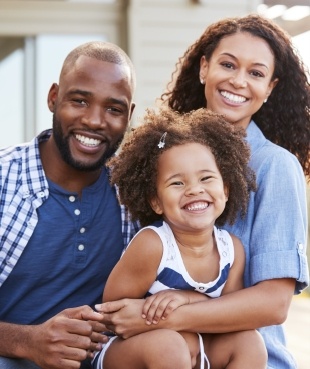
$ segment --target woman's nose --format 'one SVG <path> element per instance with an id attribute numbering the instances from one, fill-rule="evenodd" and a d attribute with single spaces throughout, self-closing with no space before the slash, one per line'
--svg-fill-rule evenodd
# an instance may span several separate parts
<path id="1" fill-rule="evenodd" d="M 245 73 L 241 72 L 242 71 L 238 71 L 231 77 L 230 82 L 235 88 L 244 88 L 247 86 L 247 82 L 246 78 Z"/>

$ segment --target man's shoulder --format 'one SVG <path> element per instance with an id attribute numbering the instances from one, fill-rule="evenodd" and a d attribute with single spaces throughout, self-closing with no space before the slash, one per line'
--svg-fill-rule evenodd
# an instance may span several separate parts
<path id="1" fill-rule="evenodd" d="M 27 156 L 35 156 L 39 157 L 39 144 L 40 142 L 48 139 L 51 134 L 51 129 L 42 132 L 37 136 L 32 139 L 31 141 L 18 144 L 2 148 L 0 148 L 0 166 L 4 165 L 13 161 L 22 160 L 27 160 Z"/>
<path id="2" fill-rule="evenodd" d="M 11 162 L 11 161 L 20 159 L 27 148 L 28 148 L 30 144 L 29 142 L 27 143 L 20 144 L 13 146 L 6 147 L 0 149 L 0 164 L 3 165 L 6 163 Z"/>

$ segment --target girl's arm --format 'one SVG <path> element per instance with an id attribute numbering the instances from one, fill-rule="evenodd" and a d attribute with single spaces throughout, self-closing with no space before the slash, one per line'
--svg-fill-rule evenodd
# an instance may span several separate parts
<path id="1" fill-rule="evenodd" d="M 163 249 L 162 243 L 159 236 L 152 229 L 143 229 L 131 242 L 123 255 L 110 274 L 104 289 L 103 296 L 103 301 L 114 301 L 123 298 L 142 298 L 148 290 L 156 278 L 158 266 L 159 266 L 162 255 Z"/>
<path id="2" fill-rule="evenodd" d="M 222 292 L 222 295 L 239 290 L 243 288 L 243 278 L 245 263 L 245 253 L 244 248 L 239 238 L 233 235 L 230 235 L 232 239 L 234 248 L 234 261 L 232 266 L 230 269 L 228 278 L 224 288 Z"/>

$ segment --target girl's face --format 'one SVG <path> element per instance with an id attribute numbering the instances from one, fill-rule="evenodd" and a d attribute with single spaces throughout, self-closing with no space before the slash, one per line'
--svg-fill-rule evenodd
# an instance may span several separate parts
<path id="1" fill-rule="evenodd" d="M 208 228 L 214 226 L 215 221 L 224 210 L 228 195 L 228 191 L 223 182 L 222 177 L 218 169 L 212 152 L 206 147 L 197 143 L 190 143 L 173 147 L 165 151 L 160 155 L 158 163 L 157 184 L 157 197 L 151 201 L 151 205 L 154 211 L 158 214 L 163 214 L 164 219 L 170 226 L 174 232 L 178 231 L 192 233 L 193 231 L 204 231 Z"/>
<path id="2" fill-rule="evenodd" d="M 237 125 L 246 129 L 251 120 L 252 115 L 258 111 L 266 99 L 271 93 L 278 80 L 271 80 L 274 70 L 274 56 L 267 42 L 260 38 L 247 33 L 236 33 L 236 34 L 225 37 L 220 41 L 217 47 L 214 51 L 209 61 L 202 56 L 200 66 L 200 78 L 205 82 L 205 95 L 207 102 L 207 108 L 215 112 L 225 115 L 227 120 Z"/>

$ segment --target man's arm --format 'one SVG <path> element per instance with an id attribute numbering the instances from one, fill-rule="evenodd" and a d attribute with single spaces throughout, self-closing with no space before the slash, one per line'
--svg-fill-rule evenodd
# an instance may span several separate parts
<path id="1" fill-rule="evenodd" d="M 30 360 L 34 362 L 42 368 L 47 369 L 71 369 L 80 367 L 80 362 L 88 356 L 92 356 L 91 352 L 101 349 L 101 343 L 106 342 L 107 338 L 100 333 L 105 330 L 105 326 L 101 323 L 102 315 L 95 312 L 87 306 L 77 308 L 67 309 L 50 319 L 44 323 L 37 325 L 18 325 L 4 322 L 0 322 L 0 356 L 15 358 L 22 358 Z"/>

